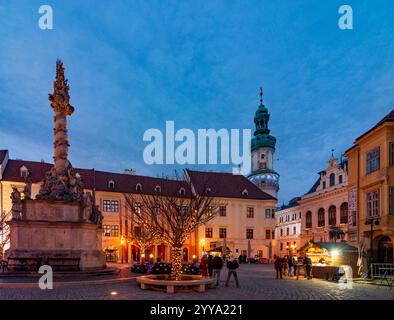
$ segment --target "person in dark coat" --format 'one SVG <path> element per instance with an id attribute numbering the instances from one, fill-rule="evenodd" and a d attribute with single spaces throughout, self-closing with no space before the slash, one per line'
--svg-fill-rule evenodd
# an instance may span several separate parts
<path id="1" fill-rule="evenodd" d="M 309 255 L 305 255 L 304 260 L 303 258 L 303 263 L 305 267 L 306 271 L 307 278 L 308 280 L 312 279 L 312 260 L 307 256 Z"/>
<path id="2" fill-rule="evenodd" d="M 210 255 L 208 257 L 208 265 L 207 263 L 208 273 L 209 277 L 212 277 L 213 273 L 213 267 L 212 263 L 213 257 L 214 256 Z"/>
<path id="3" fill-rule="evenodd" d="M 223 267 L 223 260 L 219 255 L 215 255 L 215 257 L 213 257 L 212 261 L 213 277 L 216 278 L 216 286 L 219 286 L 220 280 L 220 274 L 221 270 Z"/>
<path id="4" fill-rule="evenodd" d="M 282 258 L 278 256 L 275 256 L 274 259 L 274 265 L 276 272 L 276 279 L 282 279 L 282 266 L 283 268 L 282 262 Z"/>
<path id="5" fill-rule="evenodd" d="M 226 282 L 226 287 L 228 287 L 231 276 L 232 275 L 233 275 L 236 283 L 236 287 L 239 288 L 239 283 L 237 274 L 236 270 L 239 266 L 238 262 L 236 259 L 232 259 L 227 261 L 228 274 Z"/>

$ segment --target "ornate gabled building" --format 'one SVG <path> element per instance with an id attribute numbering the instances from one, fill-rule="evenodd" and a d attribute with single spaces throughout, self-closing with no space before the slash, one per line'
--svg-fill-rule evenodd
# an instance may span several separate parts
<path id="1" fill-rule="evenodd" d="M 324 170 L 319 172 L 319 177 L 310 190 L 299 201 L 302 214 L 301 221 L 302 219 L 301 243 L 302 245 L 311 240 L 315 241 L 324 242 L 348 240 L 348 203 L 347 180 L 348 172 L 347 159 L 341 159 L 340 161 L 332 155 L 328 162 L 328 167 Z"/>
<path id="2" fill-rule="evenodd" d="M 276 138 L 270 134 L 270 130 L 268 127 L 270 116 L 267 109 L 263 103 L 263 98 L 262 100 L 263 93 L 261 88 L 260 95 L 260 104 L 255 114 L 254 121 L 256 129 L 251 142 L 252 164 L 252 171 L 248 177 L 249 179 L 263 191 L 277 198 L 277 193 L 279 189 L 279 174 L 274 169 L 274 157 L 276 142 Z"/>

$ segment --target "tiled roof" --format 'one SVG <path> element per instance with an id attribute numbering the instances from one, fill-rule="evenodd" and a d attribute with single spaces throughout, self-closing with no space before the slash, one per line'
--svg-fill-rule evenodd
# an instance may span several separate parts
<path id="1" fill-rule="evenodd" d="M 393 110 L 392 110 L 385 116 L 374 126 L 363 134 L 356 139 L 356 141 L 360 139 L 381 125 L 386 122 L 394 122 L 394 108 Z"/>
<path id="2" fill-rule="evenodd" d="M 93 189 L 94 185 L 98 191 L 103 191 L 127 193 L 136 193 L 137 184 L 141 184 L 142 191 L 137 193 L 150 194 L 155 193 L 155 187 L 160 186 L 161 192 L 160 194 L 171 196 L 172 195 L 178 195 L 180 188 L 184 188 L 186 196 L 190 195 L 190 190 L 188 190 L 188 185 L 184 181 L 180 181 L 143 176 L 98 171 L 91 169 L 87 169 L 75 168 L 75 171 L 80 174 L 82 179 L 84 188 L 89 189 Z M 19 160 L 9 160 L 9 161 L 3 176 L 4 181 L 24 182 L 24 178 L 21 177 L 20 173 L 20 169 L 23 165 L 28 169 L 33 183 L 38 183 L 42 181 L 47 171 L 49 171 L 53 165 L 48 163 Z M 114 183 L 114 189 L 110 188 L 109 183 L 112 179 Z"/>
<path id="3" fill-rule="evenodd" d="M 393 109 L 377 123 L 377 124 L 355 139 L 356 142 L 368 134 L 377 128 L 381 125 L 386 122 L 394 122 L 394 109 Z M 357 146 L 357 144 L 355 143 L 354 145 L 345 151 L 346 154 L 348 152 Z"/>
<path id="4" fill-rule="evenodd" d="M 7 153 L 7 150 L 0 150 L 0 164 L 2 163 Z"/>
<path id="5" fill-rule="evenodd" d="M 185 191 L 185 196 L 190 196 L 192 191 L 189 189 L 189 185 L 185 181 L 181 181 L 137 175 L 123 174 L 100 171 L 92 169 L 87 169 L 75 168 L 75 171 L 81 175 L 83 185 L 85 189 L 93 189 L 95 185 L 96 191 L 102 191 L 128 193 L 156 194 L 155 189 L 158 185 L 160 188 L 160 194 L 170 196 L 178 196 L 182 187 Z M 204 172 L 187 170 L 188 175 L 197 192 L 202 193 L 207 186 L 211 189 L 210 195 L 220 197 L 266 200 L 276 200 L 274 197 L 262 191 L 245 177 L 241 175 L 235 175 L 227 173 Z M 3 176 L 3 181 L 24 182 L 20 174 L 20 169 L 23 165 L 28 169 L 30 177 L 34 183 L 38 183 L 42 181 L 47 171 L 49 171 L 53 165 L 48 163 L 19 160 L 9 160 Z M 114 181 L 114 188 L 109 187 L 109 181 Z M 137 184 L 142 186 L 142 191 L 137 191 Z M 242 194 L 246 189 L 247 193 Z"/>
<path id="6" fill-rule="evenodd" d="M 321 180 L 320 176 L 311 188 L 306 194 L 306 195 L 315 192 L 320 184 Z"/>
<path id="7" fill-rule="evenodd" d="M 264 192 L 245 177 L 241 175 L 236 175 L 229 173 L 206 172 L 186 170 L 189 177 L 198 194 L 203 194 L 208 187 L 210 190 L 209 194 L 216 197 L 249 199 L 268 200 L 277 200 L 274 197 Z M 243 194 L 246 189 L 247 193 Z"/>

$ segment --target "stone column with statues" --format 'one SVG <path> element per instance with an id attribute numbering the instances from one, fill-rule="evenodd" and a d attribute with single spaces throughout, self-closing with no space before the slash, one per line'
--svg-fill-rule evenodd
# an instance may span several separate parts
<path id="1" fill-rule="evenodd" d="M 79 262 L 79 270 L 100 269 L 105 268 L 105 260 L 101 240 L 102 214 L 93 201 L 94 197 L 90 192 L 84 193 L 81 176 L 74 169 L 68 159 L 69 144 L 67 126 L 67 117 L 73 114 L 75 108 L 70 105 L 69 86 L 64 74 L 63 64 L 59 59 L 56 64 L 56 77 L 53 88 L 53 93 L 48 95 L 54 114 L 54 166 L 46 173 L 35 200 L 31 198 L 31 180 L 27 179 L 24 190 L 25 197 L 22 201 L 20 192 L 15 187 L 11 196 L 13 218 L 9 223 L 11 232 L 10 249 L 10 256 L 15 262 L 19 259 L 39 261 L 43 264 L 51 264 L 55 265 L 73 261 Z M 76 266 L 70 266 L 74 270 Z"/>

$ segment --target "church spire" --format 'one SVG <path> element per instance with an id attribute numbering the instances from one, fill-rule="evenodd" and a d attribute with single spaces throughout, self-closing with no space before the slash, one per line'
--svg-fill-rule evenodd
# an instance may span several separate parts
<path id="1" fill-rule="evenodd" d="M 263 90 L 261 86 L 260 88 L 260 105 L 264 104 L 263 103 Z"/>
<path id="2" fill-rule="evenodd" d="M 256 130 L 254 134 L 255 135 L 262 133 L 264 133 L 269 134 L 270 130 L 268 128 L 268 124 L 270 116 L 266 107 L 264 106 L 263 101 L 263 90 L 261 86 L 260 88 L 260 104 L 256 112 L 254 120 L 256 126 Z"/>

